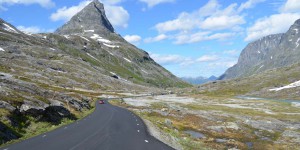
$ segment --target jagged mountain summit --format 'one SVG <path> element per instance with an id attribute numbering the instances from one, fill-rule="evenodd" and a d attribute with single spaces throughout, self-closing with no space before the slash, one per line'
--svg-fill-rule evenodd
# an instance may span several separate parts
<path id="1" fill-rule="evenodd" d="M 300 62 L 300 19 L 294 23 L 286 33 L 270 35 L 262 38 L 247 45 L 245 49 L 242 52 L 240 56 L 237 64 L 227 70 L 219 79 L 227 79 L 250 76 L 267 70 L 282 67 L 288 66 Z"/>
<path id="2" fill-rule="evenodd" d="M 102 36 L 115 32 L 113 27 L 107 18 L 105 13 L 104 6 L 104 5 L 97 0 L 94 0 L 89 4 L 82 10 L 74 16 L 64 25 L 55 31 L 55 33 L 60 34 L 93 34 L 91 33 L 99 34 Z"/>

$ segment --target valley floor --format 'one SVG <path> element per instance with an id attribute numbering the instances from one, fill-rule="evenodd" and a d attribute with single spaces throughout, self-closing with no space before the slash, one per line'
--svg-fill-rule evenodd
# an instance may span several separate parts
<path id="1" fill-rule="evenodd" d="M 300 102 L 285 102 L 268 100 L 237 98 L 213 97 L 194 95 L 178 95 L 168 95 L 152 96 L 136 98 L 126 98 L 121 101 L 113 101 L 113 104 L 128 108 L 143 118 L 154 136 L 177 149 L 265 149 L 291 149 L 295 150 L 300 148 Z"/>

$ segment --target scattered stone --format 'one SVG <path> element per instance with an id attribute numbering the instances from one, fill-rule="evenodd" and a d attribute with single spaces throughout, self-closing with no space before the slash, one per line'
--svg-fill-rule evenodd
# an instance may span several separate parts
<path id="1" fill-rule="evenodd" d="M 238 130 L 240 129 L 236 123 L 232 122 L 227 122 L 226 124 L 225 122 L 225 127 L 229 129 Z"/>
<path id="2" fill-rule="evenodd" d="M 165 119 L 165 125 L 169 127 L 172 127 L 172 121 L 169 119 Z"/>
<path id="3" fill-rule="evenodd" d="M 169 110 L 166 108 L 162 108 L 161 111 L 163 112 L 167 112 Z"/>
<path id="4" fill-rule="evenodd" d="M 296 143 L 300 144 L 300 133 L 295 131 L 287 130 L 286 130 L 282 133 L 282 137 L 285 137 L 292 138 L 292 141 Z"/>
<path id="5" fill-rule="evenodd" d="M 225 143 L 229 141 L 226 139 L 216 139 L 214 140 L 218 143 Z"/>
<path id="6" fill-rule="evenodd" d="M 192 137 L 198 139 L 203 139 L 207 137 L 203 134 L 202 133 L 190 130 L 188 130 L 183 132 L 186 133 L 190 135 Z"/>
<path id="7" fill-rule="evenodd" d="M 64 106 L 64 105 L 61 101 L 55 100 L 49 100 L 50 104 L 50 106 Z"/>
<path id="8" fill-rule="evenodd" d="M 0 101 L 0 108 L 3 108 L 8 110 L 12 112 L 17 108 L 14 107 L 10 104 L 4 101 Z"/>
<path id="9" fill-rule="evenodd" d="M 224 132 L 223 128 L 224 130 L 224 126 L 208 126 L 207 129 L 209 129 L 213 130 L 217 132 Z"/>

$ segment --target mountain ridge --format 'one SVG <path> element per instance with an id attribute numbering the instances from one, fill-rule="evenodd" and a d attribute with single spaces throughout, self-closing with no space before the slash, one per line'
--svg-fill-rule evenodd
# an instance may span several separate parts
<path id="1" fill-rule="evenodd" d="M 223 75 L 218 78 L 220 79 L 229 79 L 241 77 L 245 77 L 265 71 L 271 69 L 283 67 L 296 63 L 300 62 L 299 58 L 300 56 L 300 46 L 299 48 L 300 40 L 300 32 L 299 34 L 300 26 L 300 19 L 298 19 L 289 29 L 286 33 L 275 34 L 266 36 L 258 40 L 254 41 L 250 43 L 245 47 L 240 55 L 239 59 L 237 64 L 230 68 L 226 70 L 226 71 Z"/>
<path id="2" fill-rule="evenodd" d="M 200 76 L 201 77 L 181 77 L 182 80 L 188 82 L 188 83 L 196 85 L 206 83 L 212 81 L 214 81 L 218 78 L 215 76 L 211 76 L 207 78 L 208 77 L 204 77 Z"/>

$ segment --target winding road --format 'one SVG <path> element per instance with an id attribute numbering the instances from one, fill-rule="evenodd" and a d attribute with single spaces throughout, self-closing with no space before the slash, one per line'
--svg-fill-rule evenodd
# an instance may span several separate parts
<path id="1" fill-rule="evenodd" d="M 8 146 L 0 149 L 3 150 L 173 150 L 172 148 L 161 142 L 150 135 L 149 134 L 146 127 L 140 118 L 128 110 L 114 106 L 106 102 L 105 104 L 96 104 L 96 110 L 90 115 L 69 125 L 61 127 L 55 130 Z"/>

